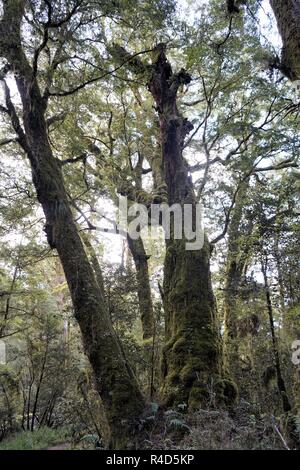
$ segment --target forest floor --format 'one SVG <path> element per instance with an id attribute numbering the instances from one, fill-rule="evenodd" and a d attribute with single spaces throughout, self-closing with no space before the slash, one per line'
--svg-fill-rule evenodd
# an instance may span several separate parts
<path id="1" fill-rule="evenodd" d="M 11 435 L 4 439 L 0 444 L 0 451 L 3 450 L 57 450 L 53 447 L 60 447 L 62 451 L 62 446 L 71 446 L 66 442 L 69 438 L 69 432 L 64 428 L 53 429 L 52 428 L 43 427 L 33 432 L 27 431 L 19 432 Z"/>
<path id="2" fill-rule="evenodd" d="M 201 409 L 191 414 L 187 414 L 172 410 L 165 411 L 161 409 L 152 415 L 148 423 L 146 431 L 147 435 L 146 446 L 147 450 L 204 450 L 208 449 L 215 450 L 223 449 L 252 450 L 269 450 L 294 448 L 293 442 L 289 444 L 280 415 L 276 418 L 268 414 L 260 412 L 245 402 L 236 406 L 230 413 L 225 410 L 209 409 Z M 96 450 L 94 435 L 83 435 L 74 443 L 72 437 L 72 433 L 67 428 L 42 428 L 33 432 L 25 431 L 9 436 L 0 443 L 0 450 Z"/>
<path id="3" fill-rule="evenodd" d="M 66 442 L 68 443 L 63 443 L 55 445 L 56 446 L 49 447 L 43 450 L 57 451 L 55 450 L 70 450 L 70 443 Z"/>

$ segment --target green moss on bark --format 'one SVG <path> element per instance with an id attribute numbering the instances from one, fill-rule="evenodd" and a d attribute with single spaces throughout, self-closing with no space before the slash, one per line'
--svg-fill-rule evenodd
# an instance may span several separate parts
<path id="1" fill-rule="evenodd" d="M 186 402 L 192 410 L 202 406 L 207 402 L 212 384 L 219 380 L 221 370 L 220 357 L 220 336 L 217 328 L 215 303 L 211 285 L 209 266 L 209 246 L 207 241 L 201 251 L 185 251 L 185 241 L 179 240 L 168 242 L 165 264 L 164 298 L 166 325 L 166 333 L 167 341 L 163 350 L 162 372 L 164 380 L 162 390 L 166 403 L 170 404 Z"/>

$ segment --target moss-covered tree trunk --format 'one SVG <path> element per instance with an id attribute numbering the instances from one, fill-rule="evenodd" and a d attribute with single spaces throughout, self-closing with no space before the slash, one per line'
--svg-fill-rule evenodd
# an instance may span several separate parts
<path id="1" fill-rule="evenodd" d="M 165 315 L 165 330 L 166 342 L 163 352 L 162 370 L 163 374 L 163 394 L 167 404 L 186 403 L 191 408 L 196 408 L 205 404 L 212 389 L 219 385 L 220 357 L 220 344 L 216 318 L 216 309 L 210 274 L 210 247 L 208 241 L 205 239 L 203 248 L 190 251 L 186 249 L 187 238 L 175 239 L 172 227 L 170 239 L 166 239 L 166 254 L 164 268 L 164 279 L 163 292 Z M 174 75 L 166 58 L 164 46 L 158 46 L 154 51 L 153 70 L 149 88 L 154 98 L 159 116 L 162 160 L 169 205 L 178 204 L 183 208 L 184 204 L 190 204 L 193 209 L 193 220 L 195 216 L 196 200 L 192 183 L 187 171 L 187 166 L 182 154 L 184 139 L 193 126 L 179 113 L 176 102 L 178 86 L 189 83 L 191 77 L 183 70 Z"/>
<path id="2" fill-rule="evenodd" d="M 127 238 L 129 248 L 134 261 L 137 277 L 137 292 L 139 301 L 139 305 L 141 317 L 143 338 L 144 340 L 148 340 L 153 337 L 154 323 L 154 318 L 152 297 L 150 283 L 148 265 L 148 257 L 146 253 L 143 241 L 140 237 L 135 241 L 128 233 Z"/>
<path id="3" fill-rule="evenodd" d="M 148 263 L 149 258 L 146 253 L 143 240 L 141 236 L 137 239 L 133 239 L 128 232 L 127 235 L 127 243 L 134 262 L 137 278 L 137 292 L 139 301 L 139 305 L 141 317 L 143 338 L 146 342 L 146 346 L 147 350 L 151 343 L 147 344 L 147 340 L 149 340 L 153 337 L 154 329 L 154 315 L 152 297 L 149 274 Z M 142 154 L 138 151 L 138 161 L 135 167 L 132 171 L 135 184 L 135 188 L 138 192 L 143 190 L 142 182 L 143 168 L 143 163 L 144 159 Z"/>
<path id="4" fill-rule="evenodd" d="M 33 181 L 39 201 L 43 209 L 46 220 L 45 230 L 50 247 L 56 248 L 64 270 L 72 298 L 75 315 L 81 329 L 85 351 L 93 368 L 96 386 L 104 405 L 111 431 L 112 448 L 123 448 L 133 446 L 138 434 L 136 432 L 139 417 L 144 407 L 144 401 L 132 372 L 123 354 L 110 321 L 101 290 L 98 285 L 95 276 L 84 249 L 74 221 L 65 189 L 61 168 L 58 161 L 54 157 L 48 140 L 45 116 L 47 101 L 41 94 L 36 78 L 35 70 L 29 63 L 22 48 L 20 32 L 25 3 L 23 0 L 9 0 L 4 3 L 4 12 L 0 24 L 0 53 L 9 63 L 17 84 L 22 104 L 23 129 L 13 104 L 10 99 L 9 89 L 5 85 L 7 110 L 18 139 L 30 162 Z"/>
<path id="5" fill-rule="evenodd" d="M 282 57 L 282 68 L 292 81 L 300 79 L 300 4 L 299 0 L 270 0 L 271 6 L 275 15 L 279 31 L 283 42 Z"/>
<path id="6" fill-rule="evenodd" d="M 239 368 L 238 345 L 238 335 L 237 322 L 238 318 L 237 305 L 239 290 L 248 256 L 250 247 L 249 237 L 252 230 L 252 224 L 250 223 L 245 233 L 241 229 L 242 218 L 246 195 L 249 185 L 249 178 L 242 183 L 237 195 L 235 206 L 229 226 L 228 231 L 228 246 L 227 253 L 224 298 L 223 312 L 224 316 L 223 358 L 224 371 L 237 378 Z M 246 246 L 243 240 L 243 235 L 245 236 Z"/>
<path id="7" fill-rule="evenodd" d="M 147 384 L 147 396 L 152 397 L 153 393 L 153 374 L 154 366 L 153 359 L 155 335 L 155 325 L 153 304 L 148 265 L 148 259 L 142 238 L 134 239 L 127 233 L 127 240 L 129 249 L 135 264 L 137 283 L 137 290 L 142 328 L 144 357 L 145 361 L 145 368 Z"/>

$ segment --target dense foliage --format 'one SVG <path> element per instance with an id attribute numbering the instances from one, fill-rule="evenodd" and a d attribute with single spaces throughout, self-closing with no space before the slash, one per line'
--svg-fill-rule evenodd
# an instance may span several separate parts
<path id="1" fill-rule="evenodd" d="M 218 1 L 128 0 L 107 1 L 87 0 L 3 0 L 0 4 L 0 79 L 2 83 L 0 146 L 0 340 L 7 353 L 0 365 L 0 437 L 4 447 L 38 448 L 66 441 L 74 447 L 223 448 L 297 448 L 300 438 L 299 362 L 292 362 L 292 345 L 300 336 L 299 98 L 280 58 L 281 44 L 272 10 L 267 1 L 223 2 Z M 119 195 L 147 206 L 163 202 L 202 203 L 206 235 L 203 249 L 186 255 L 177 239 L 166 242 L 159 227 L 155 241 L 145 232 L 138 242 L 125 233 L 111 234 L 116 225 Z M 175 178 L 166 163 L 168 155 L 177 156 Z M 46 440 L 40 438 L 47 427 L 57 431 Z M 31 432 L 37 435 L 38 444 L 27 444 Z M 13 434 L 24 431 L 24 438 L 12 442 Z M 125 421 L 126 432 L 114 430 Z M 232 12 L 227 4 L 237 3 Z"/>

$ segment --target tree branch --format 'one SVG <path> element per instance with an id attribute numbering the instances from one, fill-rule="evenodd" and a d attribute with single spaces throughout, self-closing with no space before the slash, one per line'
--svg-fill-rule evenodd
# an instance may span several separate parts
<path id="1" fill-rule="evenodd" d="M 290 167 L 295 167 L 299 168 L 297 164 L 293 162 L 293 159 L 289 159 L 276 165 L 272 165 L 268 167 L 262 168 L 261 169 L 254 167 L 242 178 L 237 187 L 233 195 L 232 201 L 230 206 L 226 212 L 225 222 L 223 230 L 216 238 L 211 241 L 211 244 L 214 244 L 223 239 L 227 232 L 230 220 L 231 213 L 235 205 L 237 195 L 240 190 L 243 183 L 251 176 L 261 171 L 266 171 L 279 170 Z"/>
<path id="2" fill-rule="evenodd" d="M 11 143 L 15 143 L 20 141 L 19 140 L 18 137 L 13 137 L 15 138 L 10 138 L 4 139 L 0 141 L 0 147 L 7 145 Z"/>
<path id="3" fill-rule="evenodd" d="M 60 121 L 65 120 L 63 119 L 67 116 L 67 112 L 65 111 L 62 112 L 54 115 L 48 118 L 46 122 L 47 122 L 47 126 L 49 127 L 53 124 Z"/>
<path id="4" fill-rule="evenodd" d="M 87 155 L 86 153 L 82 153 L 84 154 L 77 156 L 79 157 L 64 159 L 66 160 L 59 160 L 59 164 L 62 166 L 66 165 L 67 164 L 77 163 L 77 162 L 81 161 L 85 164 L 87 160 Z"/>
<path id="5" fill-rule="evenodd" d="M 7 106 L 7 112 L 10 116 L 12 125 L 18 137 L 18 141 L 23 149 L 28 155 L 29 157 L 31 156 L 31 152 L 27 142 L 26 136 L 21 125 L 20 121 L 15 108 L 12 102 L 9 88 L 5 80 L 3 79 L 4 88 L 5 94 L 6 108 Z"/>
<path id="6" fill-rule="evenodd" d="M 119 65 L 112 70 L 106 72 L 101 75 L 92 78 L 69 90 L 67 90 L 60 92 L 53 92 L 47 91 L 47 96 L 51 96 L 64 97 L 69 96 L 83 89 L 87 86 L 92 84 L 108 76 L 113 74 L 120 69 L 125 65 L 133 61 L 135 57 L 152 51 L 154 49 L 151 49 L 147 50 L 141 51 L 132 55 L 130 55 Z"/>

